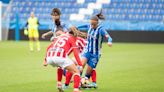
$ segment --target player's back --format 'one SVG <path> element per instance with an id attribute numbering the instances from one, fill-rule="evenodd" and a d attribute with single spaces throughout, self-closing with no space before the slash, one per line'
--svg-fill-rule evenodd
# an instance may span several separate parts
<path id="1" fill-rule="evenodd" d="M 47 48 L 47 52 L 48 52 L 47 56 L 54 56 L 63 57 L 67 57 L 69 54 L 70 53 L 72 52 L 73 47 L 77 46 L 75 44 L 74 46 L 75 40 L 76 39 L 72 36 L 67 34 L 64 34 L 58 37 L 59 38 L 54 39 L 53 43 Z"/>
<path id="2" fill-rule="evenodd" d="M 79 37 L 77 37 L 76 40 L 76 44 L 79 48 L 80 54 L 82 52 L 87 43 L 86 39 Z"/>

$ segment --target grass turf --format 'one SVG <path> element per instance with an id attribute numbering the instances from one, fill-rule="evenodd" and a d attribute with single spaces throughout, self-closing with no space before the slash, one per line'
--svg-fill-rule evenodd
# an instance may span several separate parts
<path id="1" fill-rule="evenodd" d="M 103 44 L 102 55 L 99 63 L 97 67 L 97 79 L 98 89 L 82 90 L 84 92 L 164 92 L 164 44 L 155 44 L 133 43 L 114 43 L 112 48 L 110 48 L 105 44 Z M 49 42 L 41 42 L 41 46 L 42 48 L 40 52 L 35 51 L 31 53 L 28 48 L 28 41 L 13 42 L 15 41 L 2 41 L 0 44 L 0 92 L 53 92 L 57 92 L 56 85 L 56 68 L 52 68 L 51 66 L 45 67 L 42 66 L 43 58 L 45 54 L 45 50 Z M 64 92 L 72 92 L 73 89 L 71 85 L 69 89 Z"/>

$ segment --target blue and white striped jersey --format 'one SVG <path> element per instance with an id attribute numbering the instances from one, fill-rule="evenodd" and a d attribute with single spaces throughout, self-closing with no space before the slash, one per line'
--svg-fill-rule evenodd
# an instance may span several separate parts
<path id="1" fill-rule="evenodd" d="M 61 21 L 61 26 L 64 32 L 69 32 L 69 27 L 71 27 L 71 24 L 67 25 L 66 23 L 62 22 Z M 50 28 L 52 32 L 55 32 L 57 29 L 57 27 L 54 22 L 52 22 L 49 28 Z"/>
<path id="2" fill-rule="evenodd" d="M 85 51 L 89 52 L 96 55 L 100 55 L 102 53 L 100 51 L 102 47 L 102 43 L 105 36 L 105 35 L 109 35 L 105 29 L 100 23 L 99 25 L 96 29 L 92 29 L 90 25 L 88 25 L 88 32 L 87 40 L 88 42 L 86 46 Z M 83 24 L 83 27 L 87 27 L 86 25 L 84 26 Z"/>

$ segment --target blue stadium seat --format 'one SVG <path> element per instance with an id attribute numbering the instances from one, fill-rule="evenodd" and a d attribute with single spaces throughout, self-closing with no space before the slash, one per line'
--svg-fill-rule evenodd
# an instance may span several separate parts
<path id="1" fill-rule="evenodd" d="M 164 13 L 164 0 L 111 0 L 110 4 L 102 4 L 103 12 L 103 13 L 106 17 L 107 20 L 120 21 L 143 21 L 161 21 L 163 17 Z M 51 11 L 54 7 L 58 7 L 61 10 L 62 14 L 61 19 L 64 20 L 69 20 L 70 14 L 74 14 L 72 13 L 78 14 L 80 8 L 87 8 L 89 3 L 96 3 L 97 0 L 85 0 L 85 3 L 81 4 L 79 4 L 78 5 L 77 0 L 13 0 L 11 12 L 10 16 L 12 22 L 14 19 L 14 17 L 16 12 L 20 13 L 20 16 L 21 20 L 25 20 L 28 18 L 31 11 L 35 11 L 36 15 L 44 22 L 50 21 L 51 23 L 51 17 L 50 15 Z M 94 11 L 93 14 L 95 14 L 99 12 L 99 10 L 97 9 L 92 10 Z M 89 15 L 85 15 L 85 19 L 87 20 L 90 16 Z"/>

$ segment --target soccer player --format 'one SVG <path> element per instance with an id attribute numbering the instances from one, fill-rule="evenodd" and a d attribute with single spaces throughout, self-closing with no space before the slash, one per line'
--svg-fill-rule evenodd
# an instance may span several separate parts
<path id="1" fill-rule="evenodd" d="M 54 39 L 52 43 L 48 46 L 45 59 L 44 64 L 44 66 L 47 66 L 49 64 L 53 66 L 62 67 L 64 69 L 66 69 L 74 75 L 74 92 L 80 92 L 79 89 L 80 79 L 80 75 L 79 71 L 76 67 L 76 66 L 72 60 L 67 56 L 70 55 L 71 52 L 73 52 L 76 59 L 78 65 L 82 68 L 82 64 L 78 54 L 79 52 L 78 53 L 78 48 L 76 44 L 75 43 L 77 34 L 78 34 L 76 30 L 73 28 L 71 28 L 71 30 L 70 34 L 63 34 Z M 58 75 L 58 80 L 57 85 L 59 92 L 63 92 L 61 80 L 61 76 L 59 76 Z M 57 71 L 60 72 L 60 75 L 64 72 L 61 71 Z"/>
<path id="2" fill-rule="evenodd" d="M 55 37 L 67 32 L 69 32 L 69 29 L 70 25 L 68 25 L 63 22 L 62 23 L 60 19 L 61 13 L 61 11 L 57 8 L 53 8 L 51 13 L 52 21 L 51 27 L 51 31 L 49 31 L 43 34 L 42 37 L 44 39 L 48 36 L 52 35 L 51 40 L 50 38 L 51 42 Z M 58 80 L 62 80 L 62 74 L 60 73 L 64 70 L 60 67 L 58 67 L 57 70 L 57 74 L 58 78 L 61 78 Z"/>
<path id="3" fill-rule="evenodd" d="M 67 25 L 67 24 L 63 22 L 62 23 L 60 19 L 61 13 L 61 11 L 57 8 L 53 8 L 52 13 L 51 11 L 52 22 L 51 27 L 51 31 L 49 31 L 43 34 L 42 37 L 44 40 L 47 36 L 52 35 L 54 36 L 50 39 L 52 39 L 57 36 L 63 33 L 64 32 L 69 32 L 69 29 L 72 25 L 71 24 Z"/>
<path id="4" fill-rule="evenodd" d="M 79 55 L 80 59 L 83 57 L 81 56 L 83 52 L 84 48 L 85 47 L 87 43 L 86 38 L 87 35 L 85 33 L 81 33 L 85 35 L 82 37 L 78 37 L 76 38 L 76 42 L 75 42 L 79 49 L 80 54 Z M 65 89 L 67 89 L 71 80 L 73 74 L 67 71 L 66 72 L 65 76 L 66 78 L 65 83 L 63 87 Z M 77 65 L 77 68 L 78 66 L 77 62 L 75 58 L 71 59 L 74 61 L 75 65 Z"/>
<path id="5" fill-rule="evenodd" d="M 37 18 L 36 16 L 35 18 L 34 12 L 31 12 L 30 17 L 29 19 L 28 17 L 28 20 L 26 24 L 26 28 L 24 29 L 26 34 L 28 32 L 29 42 L 30 51 L 33 51 L 34 49 L 33 42 L 36 41 L 37 50 L 40 51 L 40 47 L 39 36 L 38 28 L 39 22 Z M 28 28 L 28 31 L 27 30 Z"/>
<path id="6" fill-rule="evenodd" d="M 83 27 L 88 29 L 88 31 L 87 42 L 88 42 L 84 51 L 84 54 L 82 59 L 83 67 L 84 68 L 87 63 L 88 65 L 85 75 L 85 78 L 88 79 L 89 79 L 92 74 L 92 83 L 88 86 L 91 86 L 97 88 L 96 79 L 96 73 L 95 69 L 99 61 L 99 60 L 101 53 L 100 51 L 102 47 L 102 44 L 104 37 L 108 40 L 108 46 L 111 47 L 112 47 L 112 39 L 105 29 L 102 24 L 99 23 L 100 18 L 101 19 L 104 19 L 104 16 L 102 14 L 102 10 L 100 13 L 96 15 L 91 17 L 90 22 L 90 24 L 88 25 L 79 26 L 78 28 L 79 28 Z"/>

